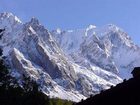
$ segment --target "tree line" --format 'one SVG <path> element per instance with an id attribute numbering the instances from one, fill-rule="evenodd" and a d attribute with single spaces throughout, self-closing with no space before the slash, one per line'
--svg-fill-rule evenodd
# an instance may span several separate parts
<path id="1" fill-rule="evenodd" d="M 11 76 L 7 66 L 5 64 L 4 57 L 2 57 L 2 49 L 0 49 L 0 105 L 72 105 L 72 102 L 64 100 L 58 99 L 51 99 L 42 92 L 39 89 L 39 85 L 29 77 L 27 77 L 24 75 L 23 74 L 23 79 L 21 83 L 19 84 L 17 79 Z"/>

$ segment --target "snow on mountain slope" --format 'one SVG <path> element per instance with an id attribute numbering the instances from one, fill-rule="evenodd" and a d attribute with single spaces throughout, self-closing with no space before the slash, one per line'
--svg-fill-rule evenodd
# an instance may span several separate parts
<path id="1" fill-rule="evenodd" d="M 30 76 L 38 82 L 40 83 L 40 86 L 43 92 L 51 97 L 57 97 L 61 98 L 75 101 L 79 101 L 83 98 L 89 97 L 92 94 L 98 94 L 101 90 L 110 88 L 110 86 L 115 85 L 123 81 L 120 77 L 128 77 L 127 74 L 131 74 L 127 70 L 129 70 L 135 66 L 138 66 L 140 61 L 139 58 L 140 48 L 134 44 L 127 35 L 127 34 L 117 27 L 113 25 L 109 25 L 102 28 L 98 28 L 93 25 L 91 25 L 85 29 L 72 30 L 66 31 L 62 31 L 59 29 L 52 31 L 47 30 L 44 26 L 39 23 L 38 19 L 32 18 L 28 23 L 22 23 L 17 17 L 10 13 L 2 13 L 0 16 L 0 29 L 5 29 L 4 33 L 0 34 L 2 37 L 0 40 L 0 47 L 2 47 L 4 52 L 4 56 L 7 56 L 9 65 L 10 65 L 13 74 L 19 74 L 19 78 L 23 76 L 20 74 L 25 74 Z"/>
<path id="2" fill-rule="evenodd" d="M 68 54 L 71 59 L 73 59 L 74 62 L 82 66 L 92 69 L 92 65 L 95 66 L 95 65 L 103 69 L 116 74 L 122 78 L 130 78 L 131 76 L 131 71 L 134 67 L 139 66 L 140 66 L 140 47 L 134 44 L 130 37 L 121 29 L 114 25 L 110 24 L 100 28 L 93 27 L 89 26 L 92 28 L 87 27 L 86 29 L 67 31 L 62 31 L 61 33 L 57 33 L 57 31 L 52 31 L 53 36 L 56 37 L 57 42 L 59 43 L 64 52 Z M 77 39 L 77 37 L 80 37 L 80 41 L 74 40 L 70 40 L 72 39 L 68 37 L 72 37 L 73 39 Z M 69 46 L 71 46 L 72 52 L 68 50 Z M 65 38 L 65 40 L 62 39 Z M 79 46 L 74 46 L 77 45 Z"/>
<path id="3" fill-rule="evenodd" d="M 108 46 L 107 49 L 110 53 L 110 55 L 118 69 L 119 69 L 119 74 L 123 79 L 123 77 L 126 78 L 130 78 L 130 73 L 133 69 L 134 67 L 139 66 L 140 66 L 140 47 L 134 44 L 130 37 L 121 29 L 113 25 L 109 25 L 108 28 L 110 31 L 109 30 L 106 34 L 105 32 L 104 36 L 100 39 L 104 42 L 105 46 Z M 111 45 L 107 44 L 109 43 L 113 44 Z M 127 72 L 124 72 L 125 71 Z"/>
<path id="4" fill-rule="evenodd" d="M 97 26 L 91 25 L 86 29 L 71 30 L 66 31 L 62 31 L 59 29 L 51 31 L 53 32 L 51 33 L 56 35 L 54 36 L 57 41 L 61 46 L 61 48 L 67 52 L 67 53 L 71 53 L 77 51 L 79 49 L 80 45 L 87 36 L 88 35 L 93 32 L 91 32 L 92 28 L 93 30 L 97 28 L 95 27 Z"/>

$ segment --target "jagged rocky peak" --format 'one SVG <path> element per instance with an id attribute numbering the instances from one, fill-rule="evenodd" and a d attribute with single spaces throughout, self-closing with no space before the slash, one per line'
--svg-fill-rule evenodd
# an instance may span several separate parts
<path id="1" fill-rule="evenodd" d="M 129 40 L 130 41 L 130 40 L 132 41 L 130 37 L 123 29 L 121 29 L 121 28 L 113 24 L 109 24 L 102 27 L 100 30 L 101 33 L 100 34 L 103 34 L 103 36 L 107 36 L 112 38 L 117 37 L 117 38 L 120 38 L 125 41 L 125 40 Z M 103 33 L 104 33 L 104 34 Z"/>
<path id="2" fill-rule="evenodd" d="M 22 23 L 20 19 L 16 16 L 11 13 L 3 12 L 5 13 L 1 13 L 0 16 L 0 20 L 9 20 L 9 22 L 13 22 L 11 21 Z"/>
<path id="3" fill-rule="evenodd" d="M 22 23 L 19 18 L 11 13 L 3 12 L 5 13 L 1 13 L 0 16 L 0 27 L 1 29 L 5 29 L 6 30 L 6 34 L 7 33 L 20 30 L 21 29 L 18 29 L 22 27 Z"/>
<path id="4" fill-rule="evenodd" d="M 40 24 L 38 19 L 34 17 L 32 17 L 29 23 L 35 25 L 39 25 Z"/>
<path id="5" fill-rule="evenodd" d="M 90 25 L 85 29 L 87 30 L 96 29 L 98 27 L 94 25 Z"/>
<path id="6" fill-rule="evenodd" d="M 34 17 L 32 17 L 30 21 L 25 24 L 26 28 L 28 28 L 33 31 L 36 32 L 34 31 L 38 31 L 42 29 L 45 30 L 43 26 L 40 24 L 38 19 Z"/>
<path id="7" fill-rule="evenodd" d="M 97 33 L 101 35 L 99 36 L 102 41 L 106 44 L 108 45 L 110 42 L 110 46 L 119 47 L 123 46 L 132 47 L 136 47 L 135 43 L 133 42 L 131 38 L 124 30 L 120 28 L 115 25 L 109 24 L 111 25 L 107 25 L 102 28 L 100 32 Z"/>
<path id="8" fill-rule="evenodd" d="M 116 25 L 112 24 L 108 24 L 106 25 L 105 25 L 101 27 L 100 26 L 100 30 L 105 31 L 103 32 L 108 31 L 119 31 L 119 30 L 123 31 L 123 29 L 122 29 Z"/>
<path id="9" fill-rule="evenodd" d="M 34 30 L 39 34 L 41 34 L 41 30 L 43 34 L 48 33 L 46 34 L 50 34 L 49 30 L 47 30 L 42 24 L 41 25 L 39 21 L 36 17 L 32 17 L 30 21 L 25 24 L 26 26 L 32 30 L 31 28 L 33 28 L 33 30 Z"/>
<path id="10" fill-rule="evenodd" d="M 24 73 L 29 75 L 35 77 L 41 81 L 42 88 L 45 93 L 52 97 L 58 97 L 71 100 L 78 101 L 89 96 L 91 94 L 95 94 L 99 93 L 103 89 L 108 89 L 112 85 L 122 82 L 119 72 L 123 71 L 123 75 L 128 74 L 127 69 L 121 69 L 121 67 L 126 67 L 130 68 L 136 65 L 140 64 L 140 60 L 137 58 L 140 54 L 140 48 L 134 49 L 136 47 L 132 47 L 126 46 L 126 42 L 128 46 L 132 42 L 124 31 L 114 25 L 106 26 L 100 28 L 93 25 L 91 25 L 83 29 L 71 30 L 62 30 L 58 29 L 54 31 L 47 30 L 44 26 L 40 24 L 38 19 L 33 18 L 28 22 L 24 24 L 19 21 L 13 14 L 9 13 L 2 13 L 0 16 L 0 28 L 7 27 L 1 40 L 0 41 L 0 46 L 2 46 L 4 55 L 8 57 L 13 72 L 20 71 L 19 73 Z M 49 76 L 49 81 L 53 86 L 48 85 L 48 78 Z M 113 38 L 117 35 L 118 37 Z"/>

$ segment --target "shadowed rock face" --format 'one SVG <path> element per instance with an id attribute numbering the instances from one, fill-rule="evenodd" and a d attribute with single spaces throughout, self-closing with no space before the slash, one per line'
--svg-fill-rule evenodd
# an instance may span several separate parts
<path id="1" fill-rule="evenodd" d="M 35 69 L 36 70 L 31 72 L 38 72 L 38 71 L 35 66 L 36 65 L 45 72 L 49 74 L 52 79 L 56 79 L 61 78 L 59 79 L 64 79 L 68 80 L 71 85 L 71 82 L 73 86 L 74 82 L 75 80 L 76 82 L 77 77 L 72 66 L 69 64 L 65 57 L 60 50 L 56 43 L 54 43 L 48 31 L 44 29 L 45 28 L 36 23 L 37 24 L 28 22 L 31 24 L 25 24 L 27 25 L 23 28 L 24 31 L 24 35 L 22 35 L 23 40 L 22 42 L 18 42 L 20 43 L 17 47 L 18 50 L 16 50 L 12 51 L 11 55 L 12 59 L 11 57 L 14 66 L 13 67 L 19 70 L 25 71 L 29 71 L 27 70 L 29 66 L 27 67 L 22 67 L 27 63 L 27 65 L 31 65 L 34 67 L 30 67 Z M 30 62 L 24 62 L 25 64 L 20 64 L 23 63 L 19 59 L 18 57 L 22 58 Z M 64 65 L 65 66 L 59 65 L 57 64 L 57 62 Z M 30 25 L 34 25 L 35 26 L 31 28 Z M 36 33 L 34 33 L 35 29 L 37 30 Z M 41 35 L 40 33 L 39 35 L 41 29 L 42 31 Z M 18 51 L 21 53 L 16 53 Z M 35 22 L 34 20 L 33 22 Z M 70 88 L 69 86 L 68 88 Z M 29 63 L 31 64 L 28 64 Z"/>
<path id="2" fill-rule="evenodd" d="M 131 72 L 133 68 L 140 65 L 140 47 L 136 46 L 128 35 L 127 33 L 126 33 L 121 29 L 114 25 L 106 25 L 106 26 L 99 28 L 91 28 L 87 27 L 86 29 L 73 30 L 69 31 L 54 31 L 52 32 L 53 36 L 57 39 L 56 41 L 60 44 L 61 48 L 79 65 L 86 67 L 92 69 L 91 65 L 95 66 L 95 65 L 107 71 L 112 72 L 118 75 L 122 78 L 130 78 L 131 76 Z M 71 49 L 68 48 L 70 47 Z M 72 48 L 71 46 L 72 44 Z"/>
<path id="3" fill-rule="evenodd" d="M 92 94 L 94 95 L 98 93 L 102 90 L 107 89 L 111 86 L 122 82 L 122 79 L 118 75 L 118 66 L 116 66 L 116 63 L 113 58 L 114 56 L 108 55 L 113 53 L 115 56 L 113 48 L 118 52 L 116 45 L 113 46 L 112 43 L 117 44 L 117 42 L 113 42 L 111 36 L 105 37 L 98 37 L 94 32 L 94 36 L 91 27 L 82 31 L 82 32 L 76 30 L 76 34 L 69 34 L 67 36 L 70 38 L 64 38 L 68 31 L 63 32 L 59 32 L 61 40 L 59 41 L 62 43 L 58 43 L 58 39 L 53 33 L 49 31 L 43 26 L 42 26 L 36 18 L 32 18 L 31 21 L 24 24 L 18 18 L 11 14 L 5 13 L 0 15 L 0 27 L 2 30 L 5 26 L 5 30 L 2 37 L 0 41 L 0 46 L 3 48 L 4 56 L 7 56 L 10 65 L 13 73 L 25 74 L 30 76 L 37 80 L 41 84 L 41 88 L 44 92 L 52 97 L 57 97 L 70 100 L 77 101 L 82 100 L 80 99 L 88 97 Z M 83 39 L 80 35 L 84 35 L 86 33 L 87 37 Z M 69 52 L 69 53 L 66 52 L 65 45 Z M 73 33 L 70 30 L 68 33 Z M 75 51 L 73 47 L 77 49 Z M 122 44 L 117 45 L 119 46 Z M 114 37 L 117 38 L 119 37 Z"/>
<path id="4" fill-rule="evenodd" d="M 11 53 L 11 61 L 13 68 L 19 70 L 20 73 L 24 73 L 25 75 L 29 75 L 30 74 L 36 77 L 39 77 L 39 73 L 37 72 L 36 68 L 34 68 L 32 64 L 31 64 L 29 60 L 28 62 L 28 60 L 24 58 L 24 56 L 21 52 L 16 49 L 14 49 Z"/>
<path id="5" fill-rule="evenodd" d="M 130 73 L 134 76 L 132 77 L 139 77 L 140 75 L 140 67 L 135 67 L 133 71 Z"/>
<path id="6" fill-rule="evenodd" d="M 122 83 L 121 83 L 114 87 L 112 87 L 109 89 L 105 91 L 102 91 L 101 93 L 94 96 L 92 96 L 86 100 L 80 102 L 75 105 L 140 105 L 140 88 L 139 90 L 140 86 L 140 75 L 136 75 L 135 73 L 139 73 L 140 67 L 136 67 L 133 71 L 134 75 L 134 77 L 128 80 L 126 80 Z"/>
<path id="7" fill-rule="evenodd" d="M 0 34 L 6 30 L 4 29 L 0 29 Z"/>

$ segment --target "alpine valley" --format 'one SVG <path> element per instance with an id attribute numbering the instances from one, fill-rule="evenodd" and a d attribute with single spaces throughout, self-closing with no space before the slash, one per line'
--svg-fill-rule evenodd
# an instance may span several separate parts
<path id="1" fill-rule="evenodd" d="M 22 74 L 29 76 L 38 82 L 42 91 L 47 95 L 51 97 L 56 97 L 64 99 L 71 100 L 77 102 L 90 96 L 98 93 L 102 90 L 107 89 L 121 82 L 125 79 L 131 78 L 131 72 L 133 68 L 140 65 L 140 47 L 134 44 L 128 34 L 118 27 L 112 24 L 106 25 L 102 27 L 97 27 L 93 25 L 88 26 L 87 28 L 74 30 L 63 30 L 59 29 L 53 30 L 49 30 L 39 23 L 38 19 L 32 18 L 29 22 L 25 23 L 21 22 L 18 18 L 11 13 L 0 13 L 0 29 L 5 29 L 0 35 L 0 46 L 3 50 L 3 56 L 6 56 L 6 61 L 10 68 L 11 75 L 15 77 L 20 80 L 22 80 Z"/>

